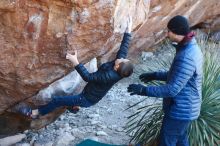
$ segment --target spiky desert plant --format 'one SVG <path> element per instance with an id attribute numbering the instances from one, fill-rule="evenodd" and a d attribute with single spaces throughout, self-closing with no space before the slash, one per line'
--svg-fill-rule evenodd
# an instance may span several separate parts
<path id="1" fill-rule="evenodd" d="M 204 65 L 204 69 L 202 91 L 202 100 L 201 111 L 200 115 L 198 119 L 192 122 L 189 129 L 190 135 L 189 133 L 190 142 L 191 146 L 208 146 L 206 145 L 212 146 L 219 145 L 220 143 L 220 113 L 220 68 L 219 57 L 220 45 L 215 43 L 210 42 L 206 39 L 204 38 L 198 40 L 200 45 L 201 46 L 204 53 L 204 59 L 205 57 Z"/>
<path id="2" fill-rule="evenodd" d="M 220 141 L 220 86 L 220 66 L 219 59 L 220 45 L 209 41 L 206 37 L 200 35 L 197 39 L 198 42 L 203 51 L 204 57 L 204 69 L 202 91 L 202 99 L 201 112 L 199 117 L 197 120 L 193 121 L 189 128 L 189 137 L 191 146 L 210 146 L 219 145 Z M 154 145 L 158 138 L 162 122 L 163 115 L 162 108 L 161 99 L 156 99 L 154 104 L 148 104 L 148 99 L 146 96 L 146 99 L 133 105 L 128 108 L 137 108 L 135 113 L 128 117 L 127 130 L 128 135 L 132 135 L 131 142 L 138 143 L 151 146 Z M 148 64 L 148 68 L 144 72 L 161 69 L 168 69 L 170 65 L 174 55 L 169 55 L 162 58 L 157 59 L 154 63 Z M 162 48 L 167 48 L 164 50 L 173 50 L 172 47 L 166 42 L 162 44 Z M 158 85 L 162 83 L 161 82 L 153 82 L 149 84 Z M 141 103 L 141 104 L 145 106 L 137 106 Z"/>

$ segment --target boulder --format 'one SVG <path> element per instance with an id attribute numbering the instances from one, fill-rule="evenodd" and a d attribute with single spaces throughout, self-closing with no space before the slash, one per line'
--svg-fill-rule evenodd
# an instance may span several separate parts
<path id="1" fill-rule="evenodd" d="M 59 83 L 54 82 L 63 77 L 73 70 L 71 63 L 65 59 L 66 52 L 72 53 L 74 49 L 78 49 L 79 61 L 83 63 L 88 63 L 93 57 L 102 58 L 108 61 L 108 57 L 102 57 L 109 52 L 112 52 L 110 57 L 117 51 L 120 40 L 121 42 L 122 34 L 125 30 L 129 12 L 134 20 L 134 27 L 140 25 L 147 18 L 149 2 L 142 0 L 135 1 L 119 0 L 28 0 L 1 0 L 0 3 L 0 90 L 0 120 L 1 118 L 0 134 L 5 134 L 17 132 L 32 128 L 40 128 L 56 119 L 64 110 L 56 111 L 38 120 L 32 121 L 31 120 L 16 114 L 15 107 L 22 103 L 28 104 L 35 107 L 41 104 L 45 104 L 49 101 L 52 94 L 60 94 Z M 76 83 L 63 83 L 61 87 L 68 88 L 71 86 L 71 92 L 77 93 L 76 89 L 81 81 L 78 74 L 74 73 L 70 80 Z M 73 48 L 68 47 L 67 44 L 71 44 Z M 52 83 L 56 85 L 51 88 Z M 66 90 L 61 88 L 62 92 Z M 19 117 L 20 119 L 15 122 Z"/>
<path id="2" fill-rule="evenodd" d="M 167 30 L 167 26 L 166 28 L 168 22 L 173 16 L 178 15 L 182 15 L 188 18 L 192 27 L 197 25 L 200 24 L 208 24 L 209 29 L 214 30 L 216 30 L 215 31 L 220 29 L 220 20 L 219 22 L 220 11 L 219 6 L 220 8 L 220 1 L 212 0 L 206 1 L 208 0 L 177 0 L 179 1 L 173 0 L 154 0 L 150 1 L 150 6 L 147 20 L 139 28 L 136 32 L 133 38 L 132 45 L 131 49 L 133 53 L 130 53 L 133 55 L 141 52 L 139 51 L 144 49 L 146 50 L 152 46 L 163 40 L 166 35 Z"/>
<path id="3" fill-rule="evenodd" d="M 32 128 L 37 129 L 43 127 L 56 119 L 65 109 L 59 109 L 38 120 L 33 121 L 16 113 L 15 107 L 22 103 L 30 105 L 34 107 L 46 103 L 50 100 L 52 95 L 59 94 L 70 94 L 70 92 L 76 94 L 81 89 L 78 85 L 81 81 L 78 74 L 74 73 L 70 80 L 77 81 L 72 84 L 69 82 L 61 86 L 58 80 L 64 77 L 73 70 L 71 63 L 64 58 L 67 52 L 73 53 L 74 49 L 78 50 L 79 57 L 79 61 L 83 63 L 88 63 L 92 58 L 97 58 L 99 64 L 112 59 L 117 51 L 126 27 L 126 23 L 129 13 L 133 19 L 133 38 L 130 51 L 132 58 L 143 50 L 148 48 L 163 39 L 165 36 L 166 25 L 170 18 L 177 14 L 184 15 L 189 18 L 192 26 L 209 20 L 210 23 L 215 23 L 213 26 L 219 26 L 214 21 L 220 14 L 220 2 L 215 0 L 138 0 L 39 0 L 1 0 L 0 3 L 0 98 L 0 135 L 5 135 L 23 131 L 23 130 Z M 73 48 L 69 48 L 67 44 L 71 44 Z"/>

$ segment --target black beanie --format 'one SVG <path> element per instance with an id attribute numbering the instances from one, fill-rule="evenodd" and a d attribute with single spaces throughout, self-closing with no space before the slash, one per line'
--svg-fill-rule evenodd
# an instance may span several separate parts
<path id="1" fill-rule="evenodd" d="M 183 35 L 183 36 L 187 35 L 190 31 L 190 28 L 188 20 L 184 17 L 179 15 L 178 15 L 174 17 L 168 22 L 167 26 L 170 31 L 178 35 Z"/>

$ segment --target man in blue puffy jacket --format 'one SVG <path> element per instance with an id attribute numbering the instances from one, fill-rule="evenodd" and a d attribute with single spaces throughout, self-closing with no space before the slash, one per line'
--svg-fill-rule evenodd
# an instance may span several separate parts
<path id="1" fill-rule="evenodd" d="M 174 16 L 168 23 L 168 36 L 170 40 L 177 43 L 176 48 L 176 54 L 171 66 L 168 72 L 157 72 L 141 74 L 139 78 L 145 83 L 153 80 L 157 80 L 166 81 L 166 84 L 159 86 L 144 86 L 140 84 L 133 84 L 129 85 L 128 90 L 132 95 L 140 95 L 154 97 L 163 98 L 163 104 L 164 116 L 160 133 L 160 146 L 188 146 L 189 144 L 187 130 L 191 121 L 197 119 L 200 113 L 201 101 L 202 93 L 201 93 L 203 70 L 203 56 L 201 51 L 194 37 L 194 32 L 190 31 L 188 20 L 182 16 Z"/>
<path id="2" fill-rule="evenodd" d="M 76 70 L 80 75 L 83 79 L 84 81 L 88 82 L 81 94 L 72 96 L 53 96 L 52 101 L 45 105 L 41 106 L 36 109 L 33 110 L 29 107 L 24 107 L 19 110 L 21 114 L 35 118 L 39 115 L 45 115 L 59 107 L 66 106 L 72 107 L 76 106 L 83 107 L 89 107 L 99 102 L 107 93 L 112 87 L 113 85 L 123 78 L 126 77 L 130 76 L 133 72 L 133 64 L 127 59 L 126 59 L 131 38 L 132 20 L 130 15 L 127 23 L 127 27 L 119 50 L 117 54 L 116 59 L 110 62 L 105 63 L 100 66 L 97 71 L 93 73 L 89 73 L 83 64 L 79 63 L 77 58 L 77 54 L 76 50 L 74 55 L 67 53 L 66 58 L 67 59 L 71 61 Z"/>

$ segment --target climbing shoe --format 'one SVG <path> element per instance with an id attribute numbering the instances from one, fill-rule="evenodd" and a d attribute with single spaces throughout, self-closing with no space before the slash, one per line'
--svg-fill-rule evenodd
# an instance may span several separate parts
<path id="1" fill-rule="evenodd" d="M 75 114 L 80 110 L 80 107 L 78 106 L 70 106 L 72 107 L 67 107 L 67 110 L 72 113 Z"/>
<path id="2" fill-rule="evenodd" d="M 31 107 L 30 107 L 27 105 L 21 105 L 23 106 L 19 106 L 19 108 L 17 108 L 18 113 L 20 113 L 20 114 L 32 119 L 36 119 L 40 117 L 39 116 L 38 114 L 34 115 L 33 115 Z"/>

